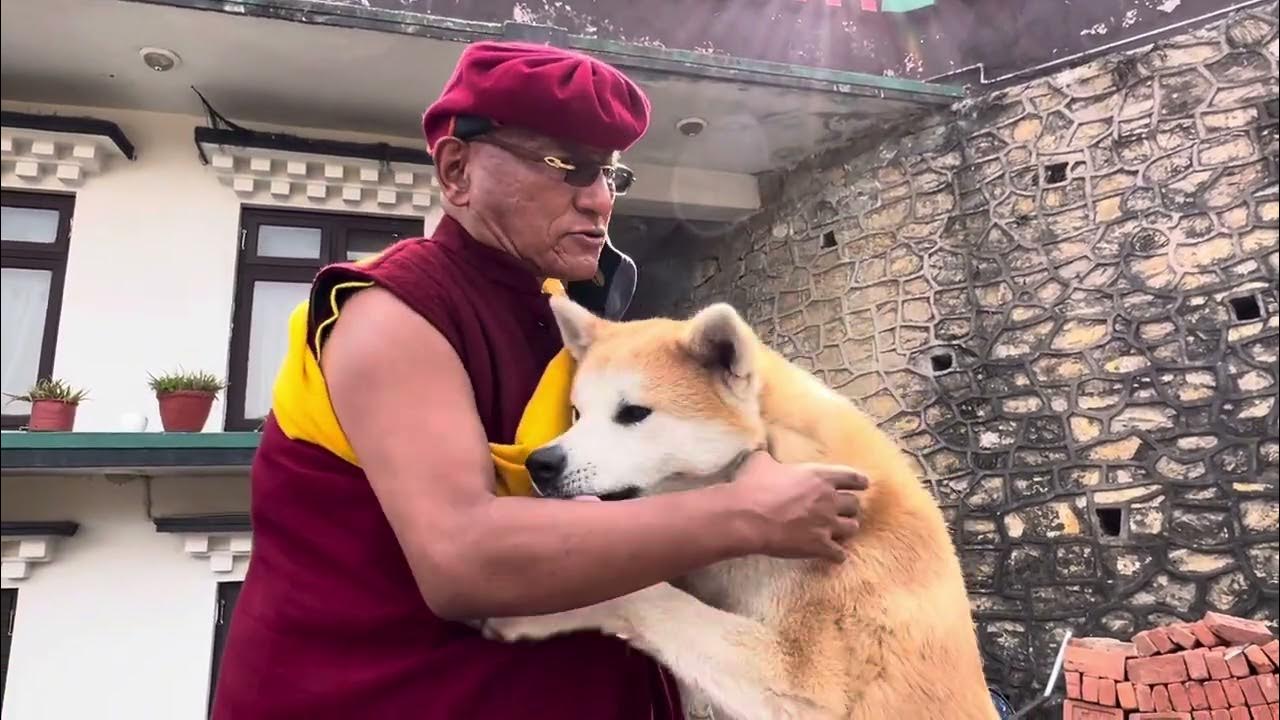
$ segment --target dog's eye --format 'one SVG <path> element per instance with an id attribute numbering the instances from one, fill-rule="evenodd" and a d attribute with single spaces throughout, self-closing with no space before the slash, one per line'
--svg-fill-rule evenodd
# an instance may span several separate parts
<path id="1" fill-rule="evenodd" d="M 615 422 L 624 425 L 629 425 L 638 423 L 642 421 L 650 415 L 652 411 L 650 408 L 636 405 L 624 404 L 618 410 L 615 416 Z"/>

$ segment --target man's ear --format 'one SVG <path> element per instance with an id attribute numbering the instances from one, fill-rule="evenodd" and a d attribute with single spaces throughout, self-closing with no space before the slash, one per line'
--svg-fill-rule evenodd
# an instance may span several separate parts
<path id="1" fill-rule="evenodd" d="M 756 363 L 757 344 L 755 334 L 732 306 L 726 303 L 716 303 L 700 311 L 689 320 L 689 328 L 685 340 L 685 346 L 698 363 L 711 371 L 719 382 L 736 395 L 746 398 L 754 394 L 757 380 Z"/>
<path id="2" fill-rule="evenodd" d="M 564 295 L 551 295 L 550 305 L 560 331 L 564 345 L 574 359 L 580 362 L 595 339 L 599 328 L 605 321 L 594 315 L 588 310 Z"/>
<path id="3" fill-rule="evenodd" d="M 441 193 L 448 204 L 459 207 L 467 206 L 469 200 L 469 179 L 467 169 L 470 158 L 470 148 L 466 143 L 454 137 L 448 136 L 437 141 L 432 157 L 435 168 L 436 177 Z"/>

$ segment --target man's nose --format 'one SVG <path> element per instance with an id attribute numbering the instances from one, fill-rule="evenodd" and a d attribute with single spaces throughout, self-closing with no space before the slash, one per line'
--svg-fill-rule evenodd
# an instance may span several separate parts
<path id="1" fill-rule="evenodd" d="M 539 449 L 530 454 L 526 460 L 525 465 L 535 485 L 539 486 L 540 491 L 545 491 L 555 484 L 560 478 L 564 471 L 567 464 L 567 455 L 559 445 L 551 445 Z"/>
<path id="2" fill-rule="evenodd" d="M 577 209 L 587 214 L 602 218 L 610 218 L 615 200 L 615 197 L 608 182 L 600 172 L 592 184 L 586 187 L 578 188 L 575 194 L 575 205 Z"/>

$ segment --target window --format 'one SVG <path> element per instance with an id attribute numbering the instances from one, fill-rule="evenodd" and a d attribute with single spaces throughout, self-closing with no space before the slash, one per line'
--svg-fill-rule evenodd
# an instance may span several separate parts
<path id="1" fill-rule="evenodd" d="M 269 409 L 276 374 L 284 356 L 287 339 L 286 325 L 289 314 L 306 299 L 315 273 L 324 265 L 367 257 L 377 253 L 402 238 L 423 235 L 423 218 L 394 218 L 245 208 L 242 218 L 242 235 L 233 321 L 225 429 L 231 431 L 257 430 Z"/>
<path id="2" fill-rule="evenodd" d="M 0 619 L 3 623 L 3 634 L 0 638 L 0 707 L 3 706 L 4 691 L 9 663 L 11 642 L 16 615 L 17 590 L 7 588 L 0 591 L 0 604 L 2 612 Z"/>
<path id="3" fill-rule="evenodd" d="M 5 190 L 0 195 L 0 393 L 23 394 L 38 379 L 52 375 L 74 200 L 74 196 Z M 2 406 L 2 426 L 7 429 L 20 427 L 29 420 L 29 406 L 0 395 Z"/>
<path id="4" fill-rule="evenodd" d="M 226 642 L 232 616 L 236 602 L 242 586 L 242 580 L 233 582 L 221 582 L 217 584 L 217 597 L 215 611 L 210 684 L 207 712 L 211 716 L 213 700 L 215 696 L 220 665 Z"/>

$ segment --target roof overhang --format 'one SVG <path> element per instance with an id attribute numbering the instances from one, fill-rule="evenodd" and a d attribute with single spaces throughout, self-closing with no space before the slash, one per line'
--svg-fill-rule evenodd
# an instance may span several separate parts
<path id="1" fill-rule="evenodd" d="M 4 101 L 51 105 L 128 109 L 202 116 L 205 110 L 193 88 L 204 94 L 221 115 L 238 124 L 265 130 L 282 127 L 314 139 L 356 133 L 406 148 L 422 148 L 419 124 L 423 108 L 438 95 L 466 43 L 485 38 L 533 38 L 582 50 L 619 66 L 645 88 L 654 107 L 649 131 L 624 159 L 638 174 L 638 184 L 617 206 L 620 213 L 715 221 L 732 220 L 754 213 L 761 206 L 757 175 L 786 169 L 813 153 L 840 146 L 906 116 L 960 100 L 962 90 L 944 85 L 567 35 L 553 28 L 512 23 L 482 23 L 312 0 L 147 0 L 88 4 L 74 0 L 6 0 L 0 8 L 0 72 Z M 176 51 L 181 61 L 169 72 L 157 72 L 143 64 L 138 48 L 156 45 Z M 676 124 L 690 116 L 706 120 L 706 129 L 694 138 L 683 135 Z"/>

